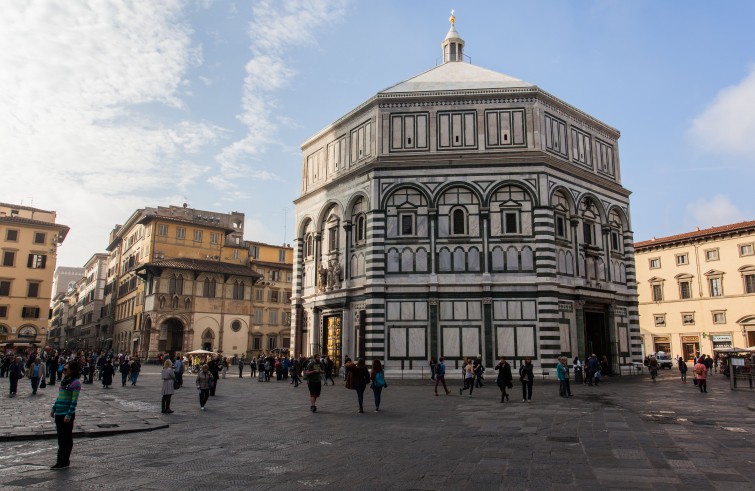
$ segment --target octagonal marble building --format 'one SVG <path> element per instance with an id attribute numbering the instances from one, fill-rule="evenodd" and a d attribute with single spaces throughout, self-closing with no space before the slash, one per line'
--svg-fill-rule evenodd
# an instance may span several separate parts
<path id="1" fill-rule="evenodd" d="M 302 143 L 302 188 L 297 200 L 292 327 L 292 347 L 294 354 L 328 354 L 339 366 L 346 355 L 380 359 L 388 369 L 428 374 L 428 359 L 444 356 L 449 369 L 460 366 L 463 358 L 481 356 L 488 367 L 502 354 L 517 368 L 524 357 L 531 357 L 537 369 L 553 375 L 557 356 L 606 356 L 614 370 L 641 358 L 629 200 L 630 192 L 621 185 L 618 146 L 620 132 L 532 84 L 465 62 L 464 44 L 453 23 L 442 45 L 444 63 L 381 91 Z"/>

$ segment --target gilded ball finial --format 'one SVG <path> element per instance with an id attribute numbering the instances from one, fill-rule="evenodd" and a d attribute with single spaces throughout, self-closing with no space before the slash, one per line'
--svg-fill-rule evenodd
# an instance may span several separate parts
<path id="1" fill-rule="evenodd" d="M 451 15 L 449 19 L 449 23 L 450 22 L 452 26 L 455 25 L 456 18 L 455 16 L 455 12 L 452 8 L 451 13 Z"/>

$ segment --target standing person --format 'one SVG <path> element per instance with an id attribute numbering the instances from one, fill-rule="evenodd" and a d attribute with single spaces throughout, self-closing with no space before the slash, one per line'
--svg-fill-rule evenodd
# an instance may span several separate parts
<path id="1" fill-rule="evenodd" d="M 101 381 L 104 388 L 108 389 L 113 382 L 113 378 L 115 371 L 111 360 L 107 359 L 103 368 L 102 371 Z"/>
<path id="2" fill-rule="evenodd" d="M 57 366 L 57 356 L 58 355 L 54 354 L 47 358 L 46 365 L 46 372 L 50 375 L 50 379 L 48 384 L 54 386 L 56 382 Z"/>
<path id="3" fill-rule="evenodd" d="M 702 357 L 700 357 L 695 365 L 693 369 L 697 380 L 697 384 L 699 388 L 701 393 L 707 393 L 707 380 L 706 382 L 707 374 L 707 370 Z"/>
<path id="4" fill-rule="evenodd" d="M 173 367 L 178 387 L 180 388 L 183 384 L 183 375 L 185 368 L 182 356 L 179 352 L 178 354 L 177 352 L 175 361 Z"/>
<path id="5" fill-rule="evenodd" d="M 130 369 L 131 375 L 131 386 L 135 386 L 141 369 L 141 365 L 138 357 L 134 357 L 131 363 Z"/>
<path id="6" fill-rule="evenodd" d="M 209 371 L 212 375 L 213 379 L 210 384 L 209 391 L 209 396 L 215 396 L 217 385 L 219 381 L 220 370 L 219 364 L 223 363 L 222 359 L 218 358 L 218 359 L 212 358 L 207 365 Z"/>
<path id="7" fill-rule="evenodd" d="M 257 364 L 255 359 L 256 358 L 252 357 L 250 363 L 250 370 L 251 374 L 250 375 L 252 379 L 255 377 L 257 368 Z"/>
<path id="8" fill-rule="evenodd" d="M 304 373 L 306 378 L 308 387 L 310 394 L 310 400 L 311 404 L 310 409 L 313 413 L 317 411 L 316 402 L 321 393 L 321 376 L 324 372 L 320 359 L 319 354 L 314 354 L 313 357 L 309 362 Z"/>
<path id="9" fill-rule="evenodd" d="M 462 368 L 464 376 L 464 387 L 459 389 L 460 395 L 462 395 L 465 390 L 469 388 L 469 393 L 468 398 L 471 398 L 474 387 L 474 366 L 472 362 L 469 358 L 465 358 L 464 366 Z"/>
<path id="10" fill-rule="evenodd" d="M 24 377 L 24 366 L 21 357 L 17 356 L 14 361 L 11 362 L 8 368 L 10 382 L 9 387 L 9 397 L 15 397 L 17 390 L 18 380 Z"/>
<path id="11" fill-rule="evenodd" d="M 583 364 L 577 355 L 573 361 L 573 365 L 575 376 L 575 383 L 579 383 L 584 384 L 585 380 L 583 368 Z"/>
<path id="12" fill-rule="evenodd" d="M 302 371 L 302 365 L 301 358 L 296 358 L 293 362 L 291 370 L 292 378 L 291 384 L 293 384 L 295 388 L 298 387 L 301 382 L 300 378 Z"/>
<path id="13" fill-rule="evenodd" d="M 31 365 L 28 370 L 32 391 L 32 395 L 36 395 L 37 391 L 40 385 L 40 381 L 46 379 L 46 369 L 45 364 L 42 363 L 40 358 L 36 357 Z"/>
<path id="14" fill-rule="evenodd" d="M 336 385 L 332 376 L 335 366 L 333 361 L 328 355 L 324 363 L 325 377 L 324 383 L 326 386 L 329 379 L 332 383 L 332 385 Z"/>
<path id="15" fill-rule="evenodd" d="M 351 382 L 351 388 L 356 390 L 359 408 L 358 413 L 363 413 L 363 397 L 366 387 L 370 380 L 370 374 L 363 358 L 358 358 L 357 363 L 350 362 L 345 366 L 347 371 L 349 374 Z"/>
<path id="16" fill-rule="evenodd" d="M 375 404 L 375 412 L 379 412 L 379 406 L 380 408 L 382 388 L 387 387 L 384 375 L 384 369 L 379 359 L 374 359 L 372 364 L 372 368 L 370 372 L 371 387 L 373 391 Z"/>
<path id="17" fill-rule="evenodd" d="M 506 391 L 507 388 L 513 387 L 512 380 L 513 378 L 511 368 L 504 356 L 500 356 L 499 363 L 494 367 L 498 374 L 496 382 L 501 391 L 501 398 L 500 402 L 503 403 L 509 400 L 509 396 Z"/>
<path id="18" fill-rule="evenodd" d="M 436 371 L 437 363 L 435 358 L 431 357 L 429 364 L 430 368 L 431 379 L 434 380 L 436 376 Z M 437 392 L 436 390 L 436 394 L 437 396 Z"/>
<path id="19" fill-rule="evenodd" d="M 243 371 L 245 363 L 243 358 L 240 357 L 238 361 L 239 377 L 239 378 L 243 378 Z"/>
<path id="20" fill-rule="evenodd" d="M 709 355 L 705 355 L 705 361 L 703 362 L 706 368 L 706 372 L 707 374 L 711 374 L 713 373 L 713 369 L 715 365 L 713 360 Z"/>
<path id="21" fill-rule="evenodd" d="M 655 355 L 652 355 L 648 363 L 648 369 L 651 376 L 651 378 L 655 383 L 658 372 L 659 364 L 659 363 Z"/>
<path id="22" fill-rule="evenodd" d="M 531 402 L 532 396 L 532 390 L 534 382 L 534 376 L 533 365 L 530 357 L 525 357 L 523 362 L 519 369 L 519 374 L 522 387 L 523 402 Z"/>
<path id="23" fill-rule="evenodd" d="M 200 410 L 204 411 L 206 403 L 210 395 L 210 391 L 213 384 L 213 376 L 209 369 L 208 364 L 203 364 L 196 378 L 196 386 L 199 391 Z"/>
<path id="24" fill-rule="evenodd" d="M 171 399 L 175 389 L 174 385 L 176 378 L 171 360 L 168 357 L 164 362 L 161 374 L 162 384 L 162 398 L 161 405 L 163 414 L 170 414 L 174 412 L 170 408 Z"/>
<path id="25" fill-rule="evenodd" d="M 475 378 L 474 383 L 475 387 L 479 388 L 483 387 L 483 374 L 485 370 L 484 366 L 482 362 L 481 355 L 478 355 L 474 362 L 474 372 Z"/>
<path id="26" fill-rule="evenodd" d="M 122 386 L 125 387 L 127 382 L 128 376 L 130 370 L 130 366 L 128 362 L 124 359 L 121 359 L 119 369 L 119 371 L 121 375 Z"/>
<path id="27" fill-rule="evenodd" d="M 444 361 L 444 357 L 440 357 L 439 361 L 436 365 L 435 370 L 435 395 L 438 396 L 438 384 L 441 382 L 446 394 L 447 395 L 451 394 L 446 385 L 445 380 L 446 367 Z"/>
<path id="28" fill-rule="evenodd" d="M 70 456 L 73 446 L 72 434 L 75 417 L 75 413 L 79 395 L 81 390 L 80 372 L 79 363 L 72 361 L 64 366 L 62 378 L 57 398 L 52 407 L 50 415 L 55 420 L 58 442 L 57 463 L 50 468 L 57 470 L 69 467 L 70 463 Z"/>
<path id="29" fill-rule="evenodd" d="M 571 397 L 572 395 L 570 390 L 570 386 L 567 361 L 566 357 L 558 357 L 557 372 L 557 376 L 560 383 L 560 388 L 559 393 L 561 397 Z"/>
<path id="30" fill-rule="evenodd" d="M 228 362 L 227 358 L 222 358 L 220 362 L 222 371 L 222 378 L 225 379 L 227 374 L 228 368 Z M 213 395 L 215 394 L 210 394 Z"/>
<path id="31" fill-rule="evenodd" d="M 688 368 L 686 363 L 682 357 L 680 356 L 677 360 L 678 368 L 680 373 L 681 381 L 682 383 L 686 383 L 687 375 Z"/>
<path id="32" fill-rule="evenodd" d="M 598 360 L 595 354 L 592 354 L 589 358 L 587 362 L 587 377 L 588 385 L 592 387 L 593 383 L 597 386 L 599 382 L 599 377 L 596 377 L 596 373 L 600 371 L 600 365 Z"/>

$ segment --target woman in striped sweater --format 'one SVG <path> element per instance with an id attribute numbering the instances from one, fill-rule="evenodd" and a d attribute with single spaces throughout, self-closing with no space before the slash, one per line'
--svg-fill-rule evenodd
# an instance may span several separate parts
<path id="1" fill-rule="evenodd" d="M 70 464 L 69 460 L 73 445 L 73 441 L 72 434 L 75 416 L 75 412 L 79 394 L 81 390 L 80 373 L 80 367 L 77 362 L 71 361 L 64 366 L 58 396 L 53 406 L 50 414 L 55 420 L 59 446 L 56 464 L 50 468 L 55 470 L 68 468 Z"/>

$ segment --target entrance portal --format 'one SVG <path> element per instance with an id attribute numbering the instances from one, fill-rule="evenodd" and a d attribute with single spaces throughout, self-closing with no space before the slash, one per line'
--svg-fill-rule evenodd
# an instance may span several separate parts
<path id="1" fill-rule="evenodd" d="M 171 318 L 163 322 L 160 326 L 160 339 L 158 343 L 158 351 L 168 352 L 172 354 L 183 351 L 183 333 L 184 331 L 182 322 L 175 318 Z"/>
<path id="2" fill-rule="evenodd" d="M 586 358 L 595 353 L 600 361 L 604 355 L 608 360 L 609 367 L 612 366 L 612 359 L 610 347 L 610 343 L 605 314 L 601 312 L 585 312 L 585 350 Z"/>
<path id="3" fill-rule="evenodd" d="M 336 370 L 340 369 L 342 362 L 342 339 L 341 318 L 340 314 L 338 315 L 328 316 L 324 318 L 323 327 L 323 334 L 322 338 L 324 342 L 324 353 L 322 353 L 322 357 L 330 356 L 335 365 Z"/>

